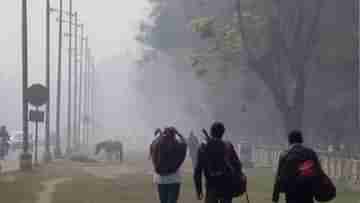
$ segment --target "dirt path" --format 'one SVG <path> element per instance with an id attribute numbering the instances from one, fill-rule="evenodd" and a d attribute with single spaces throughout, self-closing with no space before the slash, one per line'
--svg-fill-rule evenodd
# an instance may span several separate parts
<path id="1" fill-rule="evenodd" d="M 51 203 L 52 201 L 52 195 L 56 190 L 56 185 L 67 181 L 71 181 L 71 178 L 58 178 L 60 179 L 56 179 L 44 182 L 41 184 L 46 188 L 41 192 L 39 194 L 39 198 L 37 201 L 37 203 Z"/>
<path id="2" fill-rule="evenodd" d="M 142 173 L 142 170 L 140 170 L 137 168 L 128 165 L 122 164 L 124 165 L 116 165 L 110 166 L 112 165 L 106 166 L 92 166 L 82 167 L 82 170 L 94 176 L 102 178 L 113 179 L 117 178 L 120 176 L 125 175 Z"/>

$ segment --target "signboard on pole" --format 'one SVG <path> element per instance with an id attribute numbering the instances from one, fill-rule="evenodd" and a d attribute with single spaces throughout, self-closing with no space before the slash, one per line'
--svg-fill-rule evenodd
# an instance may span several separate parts
<path id="1" fill-rule="evenodd" d="M 49 97 L 48 93 L 48 89 L 44 86 L 40 84 L 35 84 L 28 88 L 26 93 L 27 101 L 31 104 L 36 107 L 39 107 L 43 105 L 48 101 Z"/>
<path id="2" fill-rule="evenodd" d="M 44 112 L 37 110 L 31 110 L 30 113 L 29 118 L 31 122 L 44 122 Z"/>

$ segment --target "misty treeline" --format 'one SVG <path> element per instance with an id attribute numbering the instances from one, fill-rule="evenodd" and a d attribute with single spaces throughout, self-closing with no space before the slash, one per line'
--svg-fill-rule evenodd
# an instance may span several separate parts
<path id="1" fill-rule="evenodd" d="M 263 142 L 277 142 L 285 133 L 294 128 L 304 130 L 312 144 L 328 144 L 351 143 L 355 139 L 359 140 L 357 133 L 357 64 L 357 33 L 357 1 L 320 0 L 314 1 L 281 0 L 149 0 L 152 7 L 149 17 L 142 22 L 137 39 L 145 45 L 142 59 L 138 62 L 147 72 L 156 71 L 156 65 L 149 66 L 148 64 L 161 64 L 165 56 L 174 59 L 174 64 L 170 66 L 177 71 L 190 71 L 206 85 L 204 97 L 212 118 L 224 120 L 233 130 L 232 136 L 260 137 Z M 192 107 L 201 109 L 201 105 Z M 152 78 L 144 77 L 145 81 Z"/>

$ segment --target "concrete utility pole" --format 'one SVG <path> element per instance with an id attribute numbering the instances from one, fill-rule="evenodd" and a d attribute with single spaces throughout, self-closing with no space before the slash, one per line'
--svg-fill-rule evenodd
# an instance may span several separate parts
<path id="1" fill-rule="evenodd" d="M 47 0 L 46 3 L 46 64 L 46 85 L 49 97 L 46 104 L 46 110 L 45 137 L 45 148 L 44 161 L 48 163 L 51 159 L 50 146 L 50 0 Z"/>
<path id="2" fill-rule="evenodd" d="M 62 44 L 63 34 L 62 30 L 63 10 L 63 0 L 60 0 L 59 10 L 60 8 L 59 17 L 60 21 L 59 22 L 59 28 L 58 57 L 58 63 L 57 82 L 57 103 L 56 122 L 56 140 L 55 157 L 59 159 L 62 155 L 61 149 L 60 130 L 60 125 L 61 105 L 61 95 L 62 75 Z"/>
<path id="3" fill-rule="evenodd" d="M 89 108 L 90 104 L 90 90 L 89 92 L 90 84 L 90 78 L 91 60 L 91 52 L 89 47 L 87 50 L 87 59 L 86 76 L 85 91 L 86 95 L 85 96 L 86 100 L 85 103 L 85 113 L 86 117 L 85 126 L 85 135 L 88 142 L 89 139 L 89 134 L 90 116 Z"/>
<path id="4" fill-rule="evenodd" d="M 95 70 L 95 61 L 93 57 L 92 64 L 92 77 L 91 94 L 91 112 L 92 122 L 91 137 L 94 137 L 95 135 L 96 120 L 95 117 L 95 101 L 96 97 L 95 96 L 96 80 L 95 75 L 96 77 Z"/>
<path id="5" fill-rule="evenodd" d="M 83 128 L 82 135 L 85 141 L 84 141 L 86 145 L 87 133 L 87 105 L 88 101 L 87 94 L 87 84 L 88 78 L 87 74 L 88 70 L 89 62 L 88 58 L 89 54 L 89 39 L 90 38 L 86 37 L 85 44 L 85 55 L 84 60 L 85 64 L 84 69 L 84 100 L 83 117 Z"/>
<path id="6" fill-rule="evenodd" d="M 88 106 L 89 123 L 89 127 L 88 134 L 89 138 L 91 137 L 92 133 L 92 123 L 93 119 L 92 114 L 92 94 L 93 76 L 93 59 L 92 55 L 91 55 L 89 67 L 89 81 L 88 92 L 89 90 L 88 97 L 89 98 L 88 101 L 89 101 Z"/>
<path id="7" fill-rule="evenodd" d="M 67 154 L 70 154 L 71 152 L 71 147 L 72 149 L 71 142 L 72 137 L 71 135 L 72 131 L 71 120 L 71 114 L 72 108 L 71 110 L 72 104 L 72 58 L 72 15 L 73 11 L 72 4 L 72 0 L 70 0 L 69 3 L 69 13 L 70 11 L 69 20 L 69 34 L 70 32 L 69 39 L 69 45 L 68 72 L 68 100 L 67 125 Z M 60 23 L 62 23 L 61 20 Z"/>
<path id="8" fill-rule="evenodd" d="M 358 73 L 357 76 L 358 86 L 357 97 L 357 101 L 358 107 L 357 105 L 358 110 L 357 121 L 357 131 L 355 133 L 355 140 L 359 140 L 360 141 L 360 106 L 360 65 L 359 67 L 360 52 L 358 51 L 357 65 L 357 69 Z M 355 153 L 360 153 L 360 146 L 358 145 Z M 357 1 L 358 9 L 360 9 L 360 6 L 359 1 Z M 357 40 L 358 44 L 358 49 L 360 46 L 360 40 Z M 360 22 L 360 16 L 358 13 L 358 22 Z M 360 26 L 358 26 L 358 33 L 360 33 Z"/>
<path id="9" fill-rule="evenodd" d="M 357 97 L 357 101 L 358 107 L 357 105 L 358 110 L 357 121 L 357 130 L 355 133 L 355 140 L 359 140 L 360 141 L 360 106 L 360 68 L 359 63 L 360 55 L 360 51 L 358 51 L 358 57 L 356 61 L 357 61 L 357 72 L 358 70 L 357 78 L 358 84 Z M 358 145 L 355 153 L 360 153 L 360 146 Z M 358 8 L 356 9 L 360 9 L 360 5 L 358 0 L 356 4 Z M 360 22 L 360 15 L 358 13 L 358 21 L 356 22 Z M 360 46 L 360 40 L 357 40 L 358 44 L 358 49 Z M 360 26 L 358 26 L 358 33 L 360 33 Z"/>
<path id="10" fill-rule="evenodd" d="M 23 119 L 22 123 L 23 127 L 23 153 L 21 154 L 20 161 L 20 166 L 21 170 L 28 170 L 32 168 L 32 156 L 29 152 L 28 128 L 28 103 L 26 93 L 28 86 L 28 41 L 27 10 L 27 0 L 22 0 L 22 73 L 23 71 L 22 80 L 22 95 Z"/>
<path id="11" fill-rule="evenodd" d="M 77 109 L 78 105 L 77 100 L 78 94 L 77 96 L 78 84 L 78 41 L 78 14 L 79 13 L 75 12 L 75 25 L 74 44 L 75 59 L 74 62 L 74 114 L 73 127 L 74 125 L 73 132 L 73 144 L 74 148 L 77 148 L 78 146 L 78 141 L 77 143 L 78 138 L 77 131 L 78 133 L 77 126 Z"/>
<path id="12" fill-rule="evenodd" d="M 86 107 L 86 78 L 87 60 L 88 40 L 88 37 L 86 37 L 84 38 L 85 44 L 83 48 L 83 66 L 82 75 L 83 85 L 83 101 L 80 103 L 83 103 L 83 107 L 82 112 L 81 121 L 83 125 L 82 126 L 81 136 L 83 139 L 83 145 L 86 145 L 86 138 L 85 131 L 86 123 L 85 125 Z"/>
<path id="13" fill-rule="evenodd" d="M 82 124 L 81 126 L 82 120 L 82 98 L 83 90 L 82 92 L 83 87 L 82 82 L 83 84 L 83 62 L 84 44 L 84 24 L 82 24 L 81 27 L 80 46 L 80 53 L 79 57 L 80 65 L 80 69 L 79 74 L 80 72 L 79 85 L 79 97 L 78 116 L 78 128 L 79 144 L 83 143 L 81 141 L 82 137 L 81 134 L 81 130 Z"/>

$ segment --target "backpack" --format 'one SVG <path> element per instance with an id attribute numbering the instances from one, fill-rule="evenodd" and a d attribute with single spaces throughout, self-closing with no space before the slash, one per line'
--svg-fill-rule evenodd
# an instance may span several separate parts
<path id="1" fill-rule="evenodd" d="M 203 153 L 205 153 L 207 158 L 206 168 L 208 172 L 207 182 L 214 186 L 215 192 L 217 197 L 239 197 L 243 195 L 246 191 L 246 184 L 247 186 L 246 178 L 242 171 L 241 164 L 233 147 L 231 143 L 222 141 L 220 140 L 208 139 L 206 144 L 202 146 L 204 150 Z"/>
<path id="2" fill-rule="evenodd" d="M 335 186 L 329 177 L 323 172 L 317 177 L 317 179 L 314 184 L 313 187 L 314 196 L 317 202 L 328 202 L 333 200 L 336 196 L 336 188 Z"/>
<path id="3" fill-rule="evenodd" d="M 317 201 L 321 202 L 325 202 L 330 201 L 334 199 L 336 195 L 336 189 L 334 185 L 331 181 L 329 177 L 323 171 L 320 164 L 317 160 L 316 154 L 311 150 L 302 146 L 295 146 L 288 151 L 284 157 L 282 157 L 282 164 L 279 169 L 280 171 L 280 177 L 281 187 L 283 192 L 288 193 L 297 194 L 302 192 L 305 193 L 310 193 L 314 196 Z"/>
<path id="4" fill-rule="evenodd" d="M 181 142 L 177 140 L 170 143 L 166 142 L 165 136 L 159 136 L 151 143 L 150 149 L 151 157 L 155 172 L 161 176 L 166 176 L 175 173 L 181 166 L 185 160 L 187 152 L 187 147 L 186 143 Z"/>

